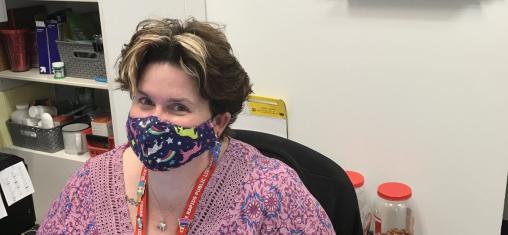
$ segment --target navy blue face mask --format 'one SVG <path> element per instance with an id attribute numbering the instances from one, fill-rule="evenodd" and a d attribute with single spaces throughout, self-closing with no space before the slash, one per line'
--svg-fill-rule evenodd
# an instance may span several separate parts
<path id="1" fill-rule="evenodd" d="M 129 143 L 131 147 L 138 157 L 148 169 L 156 171 L 165 171 L 182 166 L 202 154 L 206 151 L 210 150 L 215 161 L 218 158 L 220 150 L 220 144 L 215 134 L 211 120 L 206 121 L 198 126 L 189 128 L 176 125 L 169 122 L 165 122 L 160 120 L 154 116 L 143 118 L 133 118 L 129 116 L 127 122 L 127 131 Z"/>

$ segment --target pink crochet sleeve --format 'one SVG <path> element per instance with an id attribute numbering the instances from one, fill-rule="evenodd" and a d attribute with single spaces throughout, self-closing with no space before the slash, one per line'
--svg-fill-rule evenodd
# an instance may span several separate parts
<path id="1" fill-rule="evenodd" d="M 95 215 L 92 203 L 93 203 L 93 199 L 91 196 L 91 188 L 90 171 L 86 162 L 85 165 L 76 172 L 69 180 L 66 184 L 63 190 L 52 204 L 46 217 L 41 224 L 37 234 L 97 234 L 96 228 Z"/>
<path id="2" fill-rule="evenodd" d="M 305 187 L 295 171 L 280 161 L 260 155 L 254 154 L 251 160 L 253 170 L 244 182 L 242 189 L 238 192 L 237 199 L 234 204 L 235 208 L 231 211 L 239 213 L 237 217 L 236 216 L 230 217 L 231 220 L 221 226 L 220 233 L 226 234 L 230 233 L 251 234 L 335 234 L 332 224 L 324 210 L 318 202 Z M 234 217 L 239 218 L 235 221 Z"/>

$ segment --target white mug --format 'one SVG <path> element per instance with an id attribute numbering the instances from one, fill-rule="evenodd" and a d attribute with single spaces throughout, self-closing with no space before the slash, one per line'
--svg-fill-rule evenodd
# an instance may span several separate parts
<path id="1" fill-rule="evenodd" d="M 64 141 L 64 149 L 65 153 L 72 154 L 81 154 L 87 152 L 87 145 L 86 138 L 83 132 L 90 127 L 89 125 L 84 123 L 77 123 L 73 124 L 67 125 L 62 128 L 63 139 Z"/>

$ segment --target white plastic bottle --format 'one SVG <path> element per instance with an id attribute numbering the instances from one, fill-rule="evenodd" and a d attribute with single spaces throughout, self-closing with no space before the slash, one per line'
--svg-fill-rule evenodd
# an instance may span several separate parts
<path id="1" fill-rule="evenodd" d="M 22 125 L 26 125 L 26 120 L 29 116 L 29 112 L 28 111 L 29 105 L 25 103 L 21 103 L 16 105 L 16 110 L 13 112 L 12 113 L 10 117 L 12 122 L 18 124 Z"/>
<path id="2" fill-rule="evenodd" d="M 54 127 L 54 124 L 53 119 L 50 114 L 46 113 L 43 113 L 41 116 L 41 128 L 48 129 L 50 129 Z"/>
<path id="3" fill-rule="evenodd" d="M 57 111 L 56 107 L 50 106 L 45 106 L 40 105 L 36 106 L 31 106 L 28 110 L 30 117 L 38 119 L 41 119 L 41 115 L 44 113 L 48 113 L 52 116 L 56 116 L 57 115 Z"/>
<path id="4" fill-rule="evenodd" d="M 363 235 L 368 235 L 370 230 L 372 219 L 372 214 L 370 209 L 371 207 L 371 203 L 368 196 L 367 196 L 363 186 L 364 184 L 364 177 L 361 173 L 354 171 L 346 171 L 347 174 L 355 190 L 357 196 L 358 204 L 360 212 L 361 219 L 363 232 Z"/>

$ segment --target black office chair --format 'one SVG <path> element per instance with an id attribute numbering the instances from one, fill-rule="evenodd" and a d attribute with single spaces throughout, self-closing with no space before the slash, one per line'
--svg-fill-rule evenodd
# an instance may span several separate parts
<path id="1" fill-rule="evenodd" d="M 306 187 L 320 203 L 333 223 L 334 228 L 336 233 L 342 235 L 362 235 L 362 228 L 357 199 L 355 191 L 348 177 L 343 169 L 334 162 L 325 156 L 305 146 L 293 141 L 277 136 L 261 132 L 246 130 L 232 130 L 231 137 L 252 145 L 266 156 L 278 159 L 285 163 L 296 171 Z"/>

